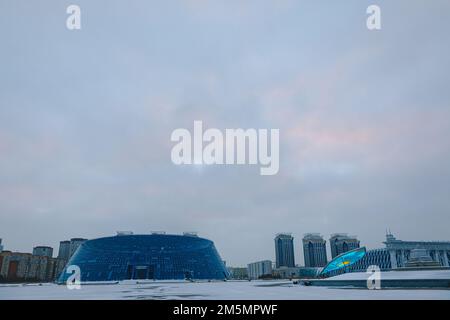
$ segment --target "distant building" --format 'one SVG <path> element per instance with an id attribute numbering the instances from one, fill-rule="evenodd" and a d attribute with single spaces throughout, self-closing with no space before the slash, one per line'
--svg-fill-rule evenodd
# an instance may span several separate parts
<path id="1" fill-rule="evenodd" d="M 353 265 L 348 268 L 345 272 L 366 272 L 369 267 L 375 265 L 379 267 L 381 271 L 387 271 L 392 269 L 389 251 L 384 248 L 377 249 L 367 250 L 366 255 L 362 259 L 358 261 Z"/>
<path id="2" fill-rule="evenodd" d="M 73 238 L 69 240 L 60 241 L 60 243 L 58 253 L 58 259 L 64 260 L 67 262 L 72 256 L 81 244 L 82 244 L 87 241 L 87 239 L 81 238 Z M 118 231 L 118 235 L 126 235 L 119 232 Z"/>
<path id="3" fill-rule="evenodd" d="M 287 279 L 298 278 L 300 277 L 300 267 L 281 267 L 273 270 L 273 274 L 275 278 Z"/>
<path id="4" fill-rule="evenodd" d="M 428 253 L 427 250 L 423 249 L 414 249 L 410 251 L 410 256 L 404 267 L 406 269 L 421 269 L 438 268 L 443 266 L 437 261 L 432 259 Z"/>
<path id="5" fill-rule="evenodd" d="M 57 279 L 62 272 L 69 261 L 80 245 L 87 241 L 87 239 L 81 238 L 73 238 L 69 240 L 60 241 L 57 259 L 58 259 L 55 274 Z M 125 231 L 124 232 L 118 231 L 117 234 L 119 236 L 126 236 L 133 233 Z"/>
<path id="6" fill-rule="evenodd" d="M 2 243 L 2 239 L 0 237 L 0 254 L 2 252 L 4 247 L 3 247 Z"/>
<path id="7" fill-rule="evenodd" d="M 246 280 L 249 278 L 248 275 L 248 271 L 246 267 L 228 267 L 228 270 L 230 275 L 230 279 L 235 280 Z"/>
<path id="8" fill-rule="evenodd" d="M 87 241 L 87 239 L 81 238 L 73 238 L 71 239 L 70 240 L 70 253 L 69 260 L 76 251 L 80 245 Z"/>
<path id="9" fill-rule="evenodd" d="M 332 258 L 334 258 L 339 255 L 348 251 L 359 248 L 360 246 L 360 241 L 355 237 L 357 236 L 349 236 L 348 234 L 344 233 L 335 233 L 337 234 L 332 234 L 329 240 L 329 242 L 331 253 Z"/>
<path id="10" fill-rule="evenodd" d="M 247 270 L 249 279 L 258 279 L 262 276 L 268 275 L 272 275 L 272 262 L 269 260 L 263 260 L 265 261 L 260 261 L 248 264 Z"/>
<path id="11" fill-rule="evenodd" d="M 53 281 L 56 281 L 64 270 L 65 266 L 66 268 L 67 260 L 65 260 L 57 258 L 56 261 L 55 271 Z"/>
<path id="12" fill-rule="evenodd" d="M 434 261 L 438 262 L 441 266 L 448 267 L 450 258 L 450 241 L 407 241 L 397 240 L 390 232 L 386 236 L 386 240 L 384 243 L 390 255 L 391 264 L 393 269 L 405 267 L 413 249 L 425 249 L 427 253 Z"/>
<path id="13" fill-rule="evenodd" d="M 391 233 L 387 233 L 385 242 L 386 248 L 375 249 L 367 251 L 364 257 L 353 265 L 342 272 L 365 272 L 369 267 L 374 265 L 379 267 L 381 271 L 396 270 L 401 270 L 411 268 L 434 267 L 434 268 L 443 267 L 449 267 L 450 253 L 450 241 L 407 241 L 397 240 Z"/>
<path id="14" fill-rule="evenodd" d="M 313 278 L 317 277 L 320 272 L 321 272 L 322 268 L 304 267 L 299 267 L 299 278 L 304 278 L 302 279 L 309 278 Z"/>
<path id="15" fill-rule="evenodd" d="M 125 236 L 132 235 L 135 234 L 131 231 L 117 231 L 117 236 Z"/>
<path id="16" fill-rule="evenodd" d="M 276 268 L 285 267 L 295 267 L 294 249 L 293 238 L 291 234 L 281 233 L 277 234 L 274 240 L 275 242 Z"/>
<path id="17" fill-rule="evenodd" d="M 53 248 L 48 246 L 38 246 L 33 248 L 33 255 L 38 256 L 47 257 L 52 258 L 53 254 Z"/>
<path id="18" fill-rule="evenodd" d="M 322 268 L 299 267 L 281 267 L 273 270 L 273 273 L 275 278 L 287 279 L 299 278 L 303 279 L 310 278 L 316 278 L 322 269 Z"/>
<path id="19" fill-rule="evenodd" d="M 305 267 L 324 267 L 327 263 L 326 242 L 320 234 L 314 233 L 309 233 L 304 235 L 303 241 L 303 247 L 305 263 Z"/>
<path id="20" fill-rule="evenodd" d="M 7 251 L 3 251 L 0 255 L 0 282 L 50 282 L 55 280 L 57 275 L 58 259 L 53 258 L 46 256 L 33 255 L 29 253 L 23 253 Z"/>
<path id="21" fill-rule="evenodd" d="M 187 236 L 198 237 L 198 233 L 197 232 L 189 231 L 185 231 L 187 232 L 183 232 L 183 236 Z"/>
<path id="22" fill-rule="evenodd" d="M 58 258 L 64 260 L 68 261 L 70 257 L 70 241 L 66 240 L 62 241 L 60 241 L 58 254 Z"/>
<path id="23" fill-rule="evenodd" d="M 82 271 L 80 282 L 103 281 L 138 280 L 142 279 L 169 280 L 197 279 L 206 280 L 223 280 L 229 277 L 228 271 L 223 264 L 219 254 L 215 247 L 214 243 L 210 240 L 199 237 L 167 234 L 143 234 L 139 235 L 123 235 L 99 238 L 87 241 L 81 244 L 70 259 L 69 264 L 77 265 Z M 58 279 L 58 283 L 65 283 L 71 274 L 63 271 Z"/>

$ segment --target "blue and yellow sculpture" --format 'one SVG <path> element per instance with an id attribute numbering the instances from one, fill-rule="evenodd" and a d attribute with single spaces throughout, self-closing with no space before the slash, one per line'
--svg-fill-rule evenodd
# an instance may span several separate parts
<path id="1" fill-rule="evenodd" d="M 364 257 L 366 253 L 366 247 L 361 247 L 363 248 L 358 248 L 341 254 L 336 257 L 325 266 L 320 273 L 319 276 L 323 276 L 337 270 L 342 269 L 351 265 L 355 263 Z"/>

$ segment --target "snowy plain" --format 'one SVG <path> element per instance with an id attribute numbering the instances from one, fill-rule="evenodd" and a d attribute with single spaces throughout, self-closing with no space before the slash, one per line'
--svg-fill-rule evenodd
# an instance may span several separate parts
<path id="1" fill-rule="evenodd" d="M 137 283 L 133 281 L 126 281 L 116 284 L 98 284 L 82 285 L 80 290 L 74 289 L 70 290 L 64 285 L 48 284 L 20 284 L 0 285 L 0 300 L 25 300 L 29 299 L 48 300 L 94 300 L 98 299 L 105 300 L 120 300 L 127 299 L 135 300 L 144 299 L 159 300 L 176 299 L 233 300 L 305 300 L 354 299 L 359 300 L 402 299 L 425 300 L 429 299 L 450 300 L 450 290 L 390 289 L 377 290 L 340 288 L 315 287 L 307 287 L 295 284 L 290 281 L 275 281 L 237 281 L 219 282 L 149 281 Z"/>

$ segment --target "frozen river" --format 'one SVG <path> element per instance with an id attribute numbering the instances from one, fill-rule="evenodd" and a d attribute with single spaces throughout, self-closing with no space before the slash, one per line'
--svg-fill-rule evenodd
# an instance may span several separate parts
<path id="1" fill-rule="evenodd" d="M 78 299 L 82 300 L 89 299 L 216 299 L 221 300 L 232 299 L 236 300 L 251 299 L 297 300 L 322 299 L 445 299 L 450 300 L 450 290 L 439 290 L 387 289 L 377 290 L 317 287 L 307 287 L 294 284 L 290 281 L 250 281 L 206 282 L 173 282 L 151 281 L 139 283 L 128 281 L 117 284 L 106 284 L 84 285 L 78 290 L 74 289 L 70 290 L 65 285 L 45 284 L 39 285 L 35 284 L 31 285 L 16 284 L 12 285 L 0 284 L 0 300 L 11 299 Z"/>

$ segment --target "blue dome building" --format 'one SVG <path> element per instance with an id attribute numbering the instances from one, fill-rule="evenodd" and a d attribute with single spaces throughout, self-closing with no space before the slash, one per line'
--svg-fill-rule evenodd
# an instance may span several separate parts
<path id="1" fill-rule="evenodd" d="M 81 272 L 81 282 L 98 281 L 112 281 L 132 279 L 152 279 L 159 280 L 192 279 L 222 280 L 228 278 L 228 272 L 212 241 L 192 235 L 180 235 L 151 234 L 147 235 L 120 235 L 90 240 L 82 244 L 70 259 L 66 267 L 60 276 L 58 282 L 64 283 L 71 274 L 65 271 L 68 266 L 75 265 L 79 267 Z"/>

